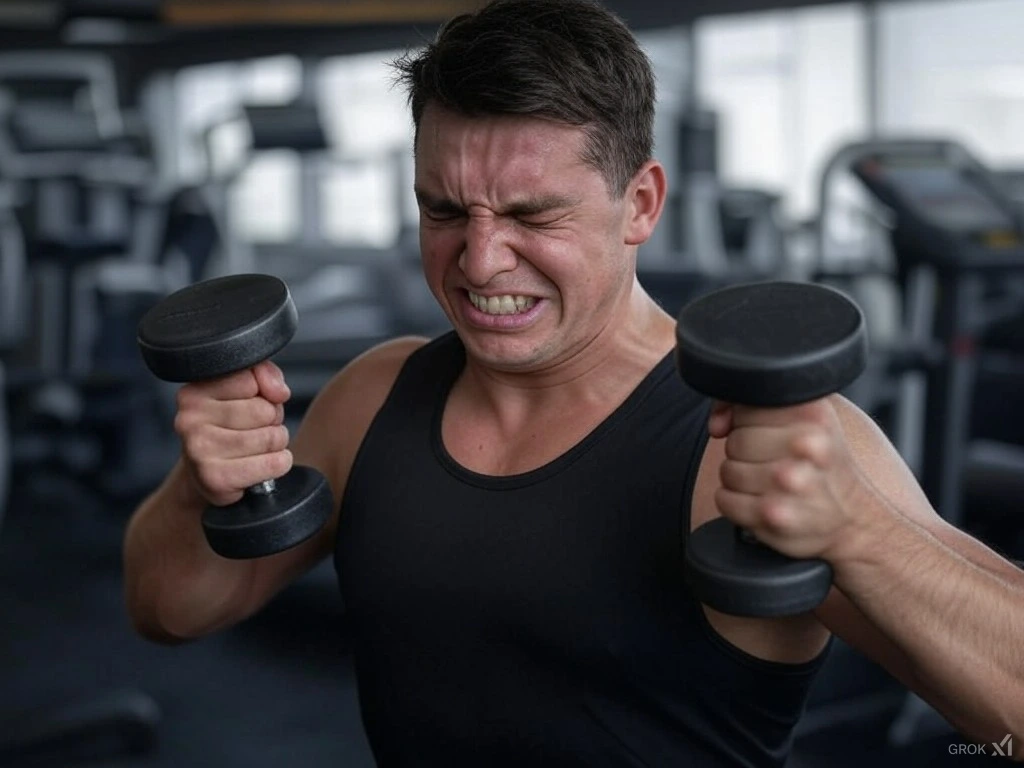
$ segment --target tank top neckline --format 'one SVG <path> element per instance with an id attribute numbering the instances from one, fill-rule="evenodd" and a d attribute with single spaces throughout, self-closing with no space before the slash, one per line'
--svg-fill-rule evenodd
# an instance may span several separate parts
<path id="1" fill-rule="evenodd" d="M 481 488 L 493 490 L 512 490 L 539 483 L 562 472 L 581 458 L 639 406 L 655 388 L 674 372 L 674 350 L 667 353 L 644 377 L 622 403 L 570 448 L 545 464 L 525 472 L 508 475 L 489 475 L 471 470 L 459 463 L 448 451 L 443 441 L 442 424 L 448 397 L 465 364 L 465 348 L 453 331 L 450 338 L 451 362 L 445 374 L 438 383 L 431 427 L 431 442 L 435 457 L 444 468 L 458 480 Z"/>

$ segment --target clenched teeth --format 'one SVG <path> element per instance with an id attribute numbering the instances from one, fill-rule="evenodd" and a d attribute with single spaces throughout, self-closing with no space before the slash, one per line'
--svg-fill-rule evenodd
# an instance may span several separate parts
<path id="1" fill-rule="evenodd" d="M 477 309 L 490 315 L 507 315 L 526 312 L 536 304 L 536 298 L 517 295 L 508 295 L 485 297 L 468 291 L 470 300 Z"/>

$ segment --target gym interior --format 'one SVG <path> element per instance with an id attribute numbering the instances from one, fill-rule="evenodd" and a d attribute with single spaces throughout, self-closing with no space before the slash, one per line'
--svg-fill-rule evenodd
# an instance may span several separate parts
<path id="1" fill-rule="evenodd" d="M 275 356 L 292 390 L 285 420 L 296 426 L 314 395 L 343 365 L 382 340 L 408 334 L 436 337 L 450 326 L 422 280 L 412 180 L 412 124 L 388 63 L 431 37 L 442 20 L 474 0 L 259 2 L 239 0 L 12 0 L 0 4 L 0 617 L 0 766 L 372 766 L 359 712 L 343 602 L 330 563 L 304 576 L 249 621 L 205 639 L 171 648 L 137 637 L 123 608 L 121 544 L 129 513 L 161 482 L 181 451 L 173 426 L 177 384 L 154 375 L 140 354 L 138 328 L 144 314 L 165 296 L 204 280 L 252 272 L 286 282 L 299 317 L 293 339 Z M 674 316 L 700 295 L 738 283 L 781 280 L 830 286 L 852 298 L 863 312 L 870 346 L 864 372 L 843 391 L 881 424 L 942 516 L 1011 558 L 1024 559 L 1020 503 L 1024 490 L 1024 46 L 1024 0 L 629 0 L 605 0 L 636 31 L 657 73 L 656 155 L 669 172 L 669 199 L 657 231 L 638 253 L 639 282 Z M 948 766 L 990 762 L 926 704 L 870 661 L 837 642 L 820 676 L 797 734 L 791 766 Z"/>

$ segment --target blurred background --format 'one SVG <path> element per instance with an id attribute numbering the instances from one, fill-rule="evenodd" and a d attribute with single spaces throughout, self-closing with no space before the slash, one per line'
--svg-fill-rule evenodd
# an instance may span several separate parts
<path id="1" fill-rule="evenodd" d="M 206 640 L 169 650 L 134 637 L 121 604 L 120 543 L 127 515 L 175 461 L 174 386 L 157 381 L 143 368 L 135 342 L 135 323 L 161 296 L 203 278 L 254 270 L 287 279 L 301 317 L 298 335 L 278 357 L 294 392 L 287 418 L 294 425 L 319 387 L 354 355 L 394 334 L 441 334 L 447 325 L 421 281 L 411 177 L 411 126 L 402 92 L 392 86 L 388 62 L 432 37 L 440 20 L 480 4 L 474 0 L 6 0 L 0 4 L 0 631 L 0 766 L 372 766 L 356 703 L 344 612 L 329 563 L 303 578 L 251 621 Z M 873 349 L 868 371 L 847 393 L 885 428 L 942 515 L 1011 557 L 1024 557 L 1019 505 L 1024 476 L 1024 0 L 887 0 L 827 3 L 798 0 L 605 0 L 636 29 L 658 76 L 657 154 L 670 173 L 671 198 L 657 233 L 640 252 L 640 280 L 672 314 L 697 294 L 734 282 L 775 278 L 827 283 L 847 292 L 864 308 Z M 792 758 L 795 766 L 928 766 L 971 763 L 956 732 L 877 667 L 839 643 L 819 679 Z"/>

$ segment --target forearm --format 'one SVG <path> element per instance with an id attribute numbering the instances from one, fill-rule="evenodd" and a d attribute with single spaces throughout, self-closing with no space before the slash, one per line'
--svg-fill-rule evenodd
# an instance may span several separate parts
<path id="1" fill-rule="evenodd" d="M 124 539 L 125 600 L 133 625 L 140 634 L 155 641 L 168 643 L 197 638 L 232 624 L 245 616 L 248 604 L 247 592 L 254 579 L 252 562 L 226 560 L 213 553 L 206 541 L 201 527 L 201 518 L 205 503 L 188 478 L 180 461 L 161 486 L 142 503 L 129 522 Z"/>
<path id="2" fill-rule="evenodd" d="M 1020 703 L 1024 698 L 1024 577 L 1005 568 L 995 555 L 973 540 L 970 548 L 958 546 L 954 540 L 943 541 L 914 520 L 891 508 L 880 494 L 868 492 L 857 502 L 865 506 L 864 518 L 875 521 L 851 541 L 844 556 L 835 562 L 836 584 L 871 622 L 898 646 L 911 666 L 907 672 L 917 692 L 969 737 L 997 741 L 1009 732 L 1024 739 L 1024 725 Z"/>

